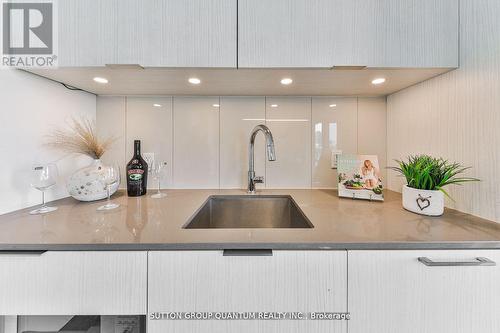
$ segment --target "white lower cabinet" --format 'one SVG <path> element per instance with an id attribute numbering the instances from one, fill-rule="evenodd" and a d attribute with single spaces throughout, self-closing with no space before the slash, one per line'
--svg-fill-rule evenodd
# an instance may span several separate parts
<path id="1" fill-rule="evenodd" d="M 347 332 L 347 321 L 317 320 L 174 320 L 170 319 L 154 320 L 151 315 L 157 313 L 165 314 L 216 312 L 347 312 L 347 251 L 274 251 L 272 256 L 256 256 L 254 252 L 239 256 L 223 256 L 223 251 L 165 251 L 149 253 L 148 292 L 148 309 L 150 316 L 148 323 L 148 333 L 223 332 L 254 333 L 280 332 L 315 333 L 325 332 L 334 333 Z"/>
<path id="2" fill-rule="evenodd" d="M 50 251 L 43 253 L 18 253 L 0 252 L 0 315 L 137 315 L 146 314 L 147 280 L 147 252 L 87 252 L 83 251 L 55 252 Z"/>
<path id="3" fill-rule="evenodd" d="M 443 250 L 409 251 L 348 251 L 349 262 L 348 281 L 349 288 L 348 301 L 351 318 L 349 325 L 349 333 L 472 333 L 500 333 L 500 266 L 489 266 L 487 261 L 480 263 L 476 258 L 485 258 L 500 264 L 500 250 Z M 417 259 L 428 258 L 427 265 Z M 470 265 L 464 266 L 467 261 Z"/>
<path id="4" fill-rule="evenodd" d="M 323 333 L 467 333 L 500 333 L 500 265 L 500 250 L 433 250 L 329 251 L 279 251 L 267 252 L 251 250 L 231 252 L 215 251 L 90 252 L 80 251 L 33 253 L 0 253 L 0 333 L 12 316 L 33 315 L 43 316 L 58 315 L 143 315 L 149 312 L 147 333 L 195 333 L 200 332 L 237 333 Z M 289 320 L 292 313 L 300 316 L 312 313 L 348 312 L 351 320 Z M 216 320 L 237 313 L 247 316 L 286 313 L 286 320 Z M 186 316 L 193 314 L 219 316 L 206 320 L 186 320 Z"/>

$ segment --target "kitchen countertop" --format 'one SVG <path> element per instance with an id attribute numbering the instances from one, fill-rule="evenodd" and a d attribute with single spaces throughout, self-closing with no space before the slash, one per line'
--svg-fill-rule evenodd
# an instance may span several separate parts
<path id="1" fill-rule="evenodd" d="M 290 194 L 315 227 L 310 229 L 181 229 L 210 195 L 240 195 L 246 193 L 242 190 L 167 190 L 168 196 L 162 199 L 153 199 L 148 196 L 128 198 L 122 190 L 111 198 L 121 205 L 118 209 L 102 213 L 96 210 L 103 202 L 84 203 L 68 198 L 50 203 L 59 207 L 58 211 L 43 215 L 28 215 L 31 208 L 0 215 L 0 251 L 19 250 L 164 250 L 183 249 L 188 250 L 261 248 L 266 249 L 473 249 L 500 248 L 500 224 L 449 209 L 440 217 L 424 217 L 402 209 L 400 193 L 385 191 L 385 202 L 375 202 L 338 198 L 336 190 L 264 190 L 260 194 Z"/>

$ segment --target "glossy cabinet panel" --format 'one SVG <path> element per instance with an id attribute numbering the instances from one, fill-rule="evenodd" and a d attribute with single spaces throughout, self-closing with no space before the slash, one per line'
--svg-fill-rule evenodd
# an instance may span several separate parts
<path id="1" fill-rule="evenodd" d="M 248 169 L 248 150 L 250 134 L 254 127 L 257 125 L 265 123 L 265 97 L 221 97 L 220 110 L 220 148 L 221 188 L 244 188 L 247 186 Z M 255 171 L 258 176 L 265 176 L 265 142 L 263 134 L 259 133 L 255 142 Z M 257 188 L 266 186 L 262 184 L 257 184 Z"/>
<path id="2" fill-rule="evenodd" d="M 246 188 L 248 167 L 248 143 L 251 130 L 258 124 L 266 124 L 271 130 L 275 140 L 277 161 L 267 162 L 263 135 L 258 134 L 255 147 L 256 175 L 264 176 L 265 184 L 257 184 L 257 188 L 337 188 L 336 170 L 331 168 L 331 151 L 337 149 L 350 154 L 378 154 L 382 174 L 385 180 L 386 150 L 385 98 L 329 97 L 172 97 L 115 97 L 99 96 L 97 112 L 98 132 L 104 136 L 113 135 L 117 140 L 103 158 L 105 163 L 116 162 L 124 166 L 131 157 L 133 139 L 143 140 L 143 153 L 153 152 L 159 160 L 168 161 L 168 178 L 162 187 L 177 188 Z M 149 181 L 149 188 L 157 186 Z"/>
<path id="3" fill-rule="evenodd" d="M 383 185 L 387 185 L 387 162 L 390 165 L 394 165 L 394 161 L 387 161 L 387 148 L 386 113 L 386 97 L 364 98 L 359 97 L 358 100 L 358 154 L 377 155 L 378 157 L 379 167 Z"/>
<path id="4" fill-rule="evenodd" d="M 267 181 L 266 186 L 270 188 L 311 188 L 311 98 L 305 97 L 266 97 L 266 124 L 270 129 L 273 135 L 275 143 L 276 161 L 266 163 L 266 173 Z"/>
<path id="5" fill-rule="evenodd" d="M 356 154 L 358 142 L 358 123 L 357 98 L 345 97 L 313 97 L 312 100 L 312 173 L 312 188 L 337 188 L 337 171 L 331 167 L 332 153 L 334 151 L 342 152 L 344 154 Z"/>
<path id="6" fill-rule="evenodd" d="M 126 113 L 127 117 L 127 126 L 126 135 L 127 139 L 126 146 L 126 159 L 127 163 L 133 156 L 133 144 L 134 140 L 141 140 L 141 149 L 143 157 L 148 153 L 153 153 L 156 163 L 167 162 L 166 179 L 162 179 L 162 188 L 169 187 L 172 183 L 172 162 L 173 140 L 172 122 L 173 122 L 172 97 L 127 97 L 127 109 Z M 158 189 L 158 183 L 151 178 L 148 178 L 148 188 L 153 189 Z"/>
<path id="7" fill-rule="evenodd" d="M 174 97 L 173 104 L 174 115 L 173 128 L 173 143 L 174 147 L 173 160 L 173 173 L 174 187 L 179 188 L 219 188 L 219 107 L 215 106 L 220 103 L 219 97 Z"/>
<path id="8" fill-rule="evenodd" d="M 113 137 L 114 141 L 106 153 L 102 157 L 101 159 L 105 165 L 109 165 L 112 163 L 118 163 L 122 168 L 120 173 L 121 177 L 120 188 L 126 188 L 125 166 L 128 162 L 126 154 L 126 146 L 127 142 L 126 133 L 126 97 L 104 96 L 97 96 L 96 113 L 96 124 L 99 137 L 104 138 Z"/>

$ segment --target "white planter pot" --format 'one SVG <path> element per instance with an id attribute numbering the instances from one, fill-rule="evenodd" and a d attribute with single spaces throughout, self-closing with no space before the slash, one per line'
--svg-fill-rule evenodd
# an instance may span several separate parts
<path id="1" fill-rule="evenodd" d="M 80 201 L 95 201 L 107 198 L 107 189 L 100 179 L 102 178 L 102 174 L 108 167 L 102 164 L 101 160 L 96 160 L 89 166 L 78 170 L 71 175 L 67 183 L 67 190 L 72 197 Z M 117 191 L 120 182 L 118 182 L 110 187 L 110 193 L 111 195 Z"/>
<path id="2" fill-rule="evenodd" d="M 418 214 L 430 216 L 439 216 L 443 214 L 444 210 L 444 196 L 443 192 L 436 190 L 422 190 L 409 187 L 405 184 L 402 191 L 403 205 L 405 209 Z"/>

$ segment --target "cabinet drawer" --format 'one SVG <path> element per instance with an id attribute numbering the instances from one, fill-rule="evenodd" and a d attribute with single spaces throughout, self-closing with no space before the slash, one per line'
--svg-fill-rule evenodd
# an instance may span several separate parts
<path id="1" fill-rule="evenodd" d="M 149 252 L 149 312 L 324 312 L 347 312 L 347 263 L 345 251 L 274 251 L 273 256 L 224 256 L 222 251 L 180 251 L 175 252 Z M 148 329 L 150 333 L 177 332 L 293 332 L 346 332 L 346 321 L 278 320 L 242 320 L 228 321 L 206 320 L 149 320 Z"/>
<path id="2" fill-rule="evenodd" d="M 147 252 L 81 252 L 46 252 L 42 254 L 12 254 L 0 252 L 0 315 L 109 315 L 146 314 Z"/>
<path id="3" fill-rule="evenodd" d="M 500 250 L 480 250 L 438 251 L 349 251 L 349 307 L 351 314 L 349 333 L 398 333 L 402 332 L 413 333 L 431 332 L 452 333 L 472 332 L 495 333 L 500 331 L 500 318 L 497 313 L 500 308 Z M 496 266 L 491 265 L 496 262 Z"/>

